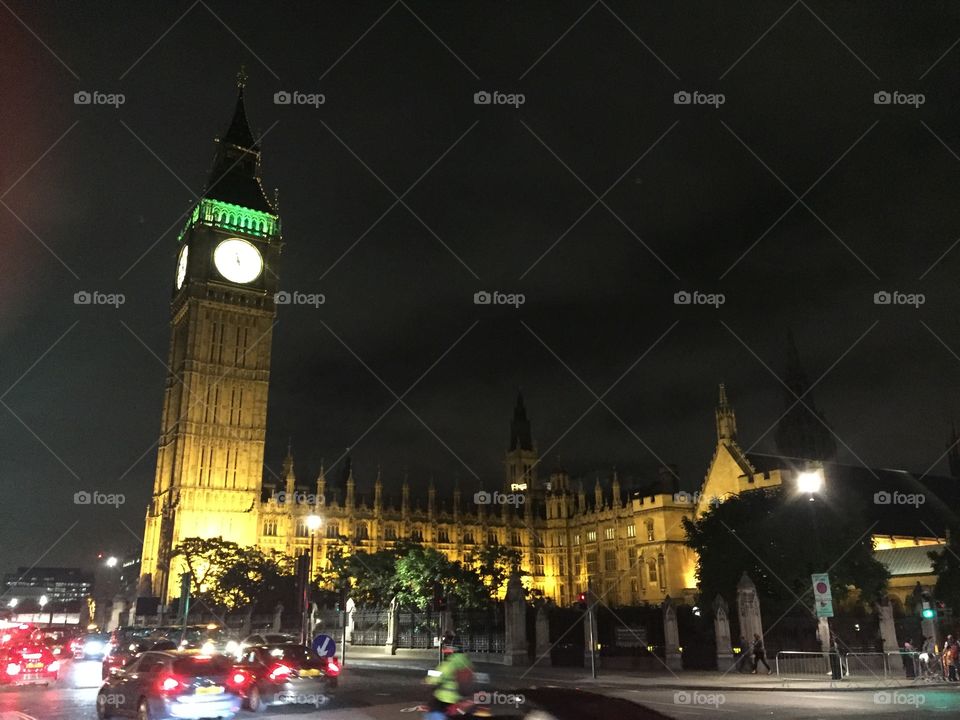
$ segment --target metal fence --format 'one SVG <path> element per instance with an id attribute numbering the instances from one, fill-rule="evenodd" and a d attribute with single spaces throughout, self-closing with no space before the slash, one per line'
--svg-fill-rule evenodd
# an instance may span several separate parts
<path id="1" fill-rule="evenodd" d="M 398 613 L 397 646 L 401 648 L 420 649 L 428 649 L 434 647 L 439 640 L 439 617 L 435 614 L 420 612 L 402 611 Z"/>
<path id="2" fill-rule="evenodd" d="M 453 617 L 454 631 L 466 653 L 485 653 L 502 654 L 505 650 L 505 638 L 504 615 L 502 608 L 495 605 L 488 609 L 456 612 Z"/>
<path id="3" fill-rule="evenodd" d="M 779 678 L 787 680 L 824 680 L 865 679 L 886 680 L 894 678 L 921 679 L 931 675 L 930 664 L 920 660 L 920 653 L 903 651 L 879 652 L 834 652 L 779 651 L 775 657 L 776 674 Z"/>
<path id="4" fill-rule="evenodd" d="M 387 641 L 388 635 L 389 609 L 373 608 L 358 608 L 352 613 L 353 627 L 351 638 L 351 645 L 384 645 Z"/>

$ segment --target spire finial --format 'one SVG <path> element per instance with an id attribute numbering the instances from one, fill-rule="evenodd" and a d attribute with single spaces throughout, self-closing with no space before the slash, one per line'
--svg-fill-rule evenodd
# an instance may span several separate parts
<path id="1" fill-rule="evenodd" d="M 241 67 L 236 77 L 237 81 L 237 87 L 241 90 L 244 88 L 248 78 L 248 76 L 245 69 L 245 65 L 241 64 Z"/>

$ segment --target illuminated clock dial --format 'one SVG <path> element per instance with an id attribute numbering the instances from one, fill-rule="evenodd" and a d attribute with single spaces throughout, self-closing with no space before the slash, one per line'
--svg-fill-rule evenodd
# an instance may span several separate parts
<path id="1" fill-rule="evenodd" d="M 232 282 L 239 284 L 245 284 L 251 282 L 259 277 L 263 268 L 263 260 L 261 254 L 254 245 L 245 240 L 237 238 L 223 240 L 216 248 L 214 252 L 214 263 L 217 269 L 223 277 Z"/>
<path id="2" fill-rule="evenodd" d="M 177 264 L 176 277 L 176 288 L 179 290 L 183 285 L 186 276 L 188 255 L 188 246 L 185 245 L 180 251 Z"/>

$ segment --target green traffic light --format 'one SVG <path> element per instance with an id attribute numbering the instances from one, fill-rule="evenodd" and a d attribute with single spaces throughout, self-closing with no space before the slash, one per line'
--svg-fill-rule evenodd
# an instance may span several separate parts
<path id="1" fill-rule="evenodd" d="M 936 615 L 936 611 L 931 608 L 926 608 L 922 610 L 922 617 L 925 619 L 933 619 Z"/>

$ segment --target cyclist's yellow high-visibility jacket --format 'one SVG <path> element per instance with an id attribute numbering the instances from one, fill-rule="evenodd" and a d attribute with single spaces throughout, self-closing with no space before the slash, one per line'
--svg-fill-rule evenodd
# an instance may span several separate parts
<path id="1" fill-rule="evenodd" d="M 459 702 L 465 692 L 470 692 L 469 688 L 472 684 L 473 674 L 473 667 L 468 657 L 462 653 L 453 653 L 444 660 L 437 668 L 439 675 L 433 675 L 428 678 L 429 682 L 438 686 L 434 692 L 434 698 L 443 703 L 450 704 Z"/>

